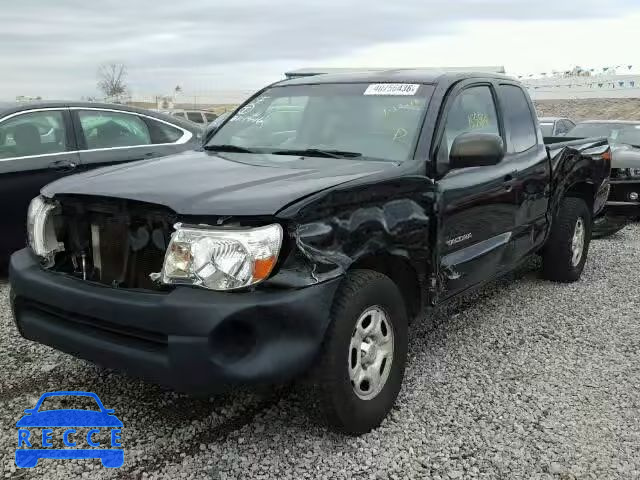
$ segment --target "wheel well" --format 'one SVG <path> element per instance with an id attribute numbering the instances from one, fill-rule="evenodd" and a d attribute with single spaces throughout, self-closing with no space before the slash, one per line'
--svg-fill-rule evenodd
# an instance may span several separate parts
<path id="1" fill-rule="evenodd" d="M 406 258 L 390 255 L 376 255 L 362 258 L 355 262 L 349 269 L 367 269 L 376 271 L 389 277 L 398 287 L 404 299 L 408 315 L 410 322 L 414 320 L 420 312 L 422 308 L 422 291 L 420 278 L 416 270 Z"/>
<path id="2" fill-rule="evenodd" d="M 569 188 L 565 195 L 566 197 L 579 198 L 583 199 L 587 204 L 591 213 L 593 209 L 595 197 L 595 189 L 594 185 L 586 182 L 582 182 L 573 185 Z"/>

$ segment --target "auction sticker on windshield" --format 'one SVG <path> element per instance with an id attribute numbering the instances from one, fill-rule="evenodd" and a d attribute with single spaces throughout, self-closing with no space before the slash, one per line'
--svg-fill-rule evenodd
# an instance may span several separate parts
<path id="1" fill-rule="evenodd" d="M 419 84 L 390 83 L 386 83 L 382 84 L 372 84 L 365 90 L 364 95 L 390 95 L 394 96 L 401 95 L 411 96 L 416 94 L 420 86 Z"/>

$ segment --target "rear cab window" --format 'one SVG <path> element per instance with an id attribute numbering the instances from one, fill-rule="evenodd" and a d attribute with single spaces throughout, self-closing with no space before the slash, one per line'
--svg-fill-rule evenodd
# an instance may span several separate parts
<path id="1" fill-rule="evenodd" d="M 507 153 L 520 153 L 529 150 L 537 145 L 537 132 L 533 114 L 526 96 L 523 90 L 519 86 L 506 84 L 501 84 L 498 91 L 504 116 L 504 120 L 507 140 Z"/>

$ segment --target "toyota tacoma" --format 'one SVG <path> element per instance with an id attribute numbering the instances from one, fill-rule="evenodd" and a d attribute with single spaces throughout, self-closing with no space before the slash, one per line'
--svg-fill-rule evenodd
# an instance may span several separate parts
<path id="1" fill-rule="evenodd" d="M 542 255 L 542 277 L 556 282 L 578 281 L 587 258 L 593 219 L 605 203 L 609 191 L 610 152 L 607 140 L 598 138 L 545 145 L 530 98 L 521 84 L 507 76 L 411 70 L 321 75 L 279 82 L 257 92 L 211 132 L 203 150 L 106 168 L 62 179 L 46 186 L 30 205 L 27 222 L 30 247 L 13 254 L 10 265 L 12 307 L 19 332 L 26 338 L 91 361 L 188 392 L 213 392 L 234 385 L 273 385 L 302 377 L 314 388 L 328 424 L 341 432 L 360 434 L 378 426 L 392 407 L 401 387 L 407 357 L 408 327 L 435 307 L 507 273 L 535 254 Z"/>

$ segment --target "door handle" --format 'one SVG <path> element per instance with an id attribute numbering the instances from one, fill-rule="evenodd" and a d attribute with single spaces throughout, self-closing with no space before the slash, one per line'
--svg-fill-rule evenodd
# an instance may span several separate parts
<path id="1" fill-rule="evenodd" d="M 72 171 L 76 169 L 78 165 L 77 163 L 71 161 L 63 160 L 58 160 L 60 161 L 56 161 L 51 164 L 51 168 L 57 171 L 64 172 Z"/>

